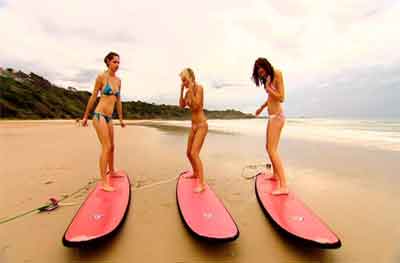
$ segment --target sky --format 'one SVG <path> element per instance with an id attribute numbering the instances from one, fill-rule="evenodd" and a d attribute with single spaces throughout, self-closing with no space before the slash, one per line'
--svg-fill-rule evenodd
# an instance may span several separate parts
<path id="1" fill-rule="evenodd" d="M 321 1 L 309 0 L 287 1 L 280 0 L 218 1 L 188 1 L 84 0 L 54 1 L 0 0 L 0 33 L 2 37 L 0 47 L 0 66 L 36 73 L 63 87 L 73 86 L 81 90 L 91 91 L 97 74 L 105 70 L 104 57 L 109 51 L 115 51 L 121 55 L 121 67 L 118 73 L 122 81 L 122 100 L 139 100 L 156 103 L 177 104 L 180 86 L 179 72 L 186 67 L 191 67 L 195 72 L 197 80 L 205 88 L 205 107 L 209 109 L 235 109 L 253 113 L 267 98 L 263 89 L 255 87 L 250 78 L 255 59 L 266 56 L 276 69 L 283 71 L 286 93 L 285 110 L 288 116 L 376 118 L 400 118 L 400 48 L 400 1 L 386 0 L 351 0 Z"/>

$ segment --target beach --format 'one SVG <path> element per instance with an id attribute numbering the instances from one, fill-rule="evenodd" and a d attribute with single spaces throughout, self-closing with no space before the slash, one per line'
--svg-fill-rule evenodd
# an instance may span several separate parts
<path id="1" fill-rule="evenodd" d="M 398 201 L 400 180 L 397 174 L 400 152 L 396 141 L 397 129 L 385 147 L 377 147 L 382 144 L 374 138 L 369 144 L 346 136 L 332 141 L 332 136 L 313 139 L 303 135 L 299 131 L 309 126 L 296 126 L 296 122 L 287 123 L 287 134 L 283 133 L 280 150 L 285 165 L 290 189 L 328 225 L 341 239 L 342 247 L 335 250 L 326 250 L 304 246 L 280 234 L 267 219 L 257 201 L 254 190 L 254 180 L 248 180 L 243 177 L 254 175 L 267 161 L 265 150 L 265 120 L 246 121 L 223 121 L 213 120 L 201 154 L 205 169 L 206 181 L 224 203 L 236 222 L 240 231 L 239 239 L 229 243 L 215 244 L 195 239 L 184 226 L 178 212 L 175 195 L 176 177 L 181 171 L 191 168 L 185 156 L 189 122 L 127 121 L 127 127 L 115 126 L 116 168 L 125 170 L 132 180 L 132 200 L 126 221 L 116 236 L 94 247 L 81 249 L 63 247 L 61 240 L 68 225 L 87 194 L 87 190 L 65 201 L 71 204 L 49 212 L 31 214 L 0 225 L 0 262 L 230 262 L 400 262 L 400 206 Z M 73 192 L 99 176 L 98 165 L 100 147 L 93 127 L 77 127 L 73 120 L 52 121 L 0 121 L 0 156 L 2 185 L 0 191 L 0 218 L 14 215 L 39 206 L 52 196 L 59 197 Z M 260 165 L 256 170 L 250 165 Z M 236 125 L 247 129 L 235 129 Z M 225 130 L 219 127 L 234 127 Z"/>

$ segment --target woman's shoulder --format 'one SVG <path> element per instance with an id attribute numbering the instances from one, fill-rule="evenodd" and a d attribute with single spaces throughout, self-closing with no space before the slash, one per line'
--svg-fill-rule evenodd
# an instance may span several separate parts
<path id="1" fill-rule="evenodd" d="M 274 69 L 275 75 L 278 77 L 282 77 L 283 74 L 281 69 Z"/>
<path id="2" fill-rule="evenodd" d="M 283 75 L 282 70 L 278 69 L 274 69 L 275 76 L 274 79 L 273 84 L 281 83 L 283 80 Z"/>
<path id="3" fill-rule="evenodd" d="M 106 78 L 106 72 L 99 72 L 97 75 L 97 76 L 96 80 L 101 81 L 103 82 Z"/>
<path id="4" fill-rule="evenodd" d="M 199 84 L 197 84 L 197 89 L 203 91 L 204 89 L 203 85 Z"/>

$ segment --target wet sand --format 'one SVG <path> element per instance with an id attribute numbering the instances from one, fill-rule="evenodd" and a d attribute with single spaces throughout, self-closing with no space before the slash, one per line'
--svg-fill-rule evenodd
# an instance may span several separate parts
<path id="1" fill-rule="evenodd" d="M 224 262 L 400 262 L 400 231 L 399 178 L 396 170 L 399 160 L 397 152 L 308 141 L 282 139 L 281 148 L 289 180 L 289 187 L 337 233 L 343 242 L 342 248 L 335 250 L 324 250 L 303 246 L 281 235 L 269 222 L 260 208 L 254 192 L 254 180 L 245 180 L 241 175 L 245 165 L 266 163 L 263 137 L 209 131 L 201 156 L 204 162 L 207 182 L 224 202 L 239 227 L 240 235 L 236 241 L 223 244 L 212 244 L 193 238 L 183 225 L 176 206 L 175 191 L 175 180 L 149 188 L 140 187 L 174 177 L 181 171 L 190 167 L 185 157 L 187 128 L 138 126 L 136 121 L 124 129 L 116 125 L 116 167 L 127 171 L 133 182 L 132 203 L 125 223 L 117 235 L 98 246 L 84 249 L 63 248 L 61 240 L 67 226 L 86 195 L 87 191 L 65 201 L 77 205 L 62 207 L 50 213 L 31 214 L 0 226 L 0 262 Z M 2 185 L 0 189 L 0 218 L 41 206 L 47 198 L 73 192 L 98 176 L 98 157 L 100 148 L 93 127 L 79 128 L 74 125 L 74 121 L 1 121 L 0 126 L 0 156 Z M 248 168 L 243 171 L 245 176 L 255 174 L 257 170 Z"/>

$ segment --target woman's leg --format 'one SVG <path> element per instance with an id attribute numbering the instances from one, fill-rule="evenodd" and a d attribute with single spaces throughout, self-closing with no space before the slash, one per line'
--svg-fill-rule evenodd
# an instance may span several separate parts
<path id="1" fill-rule="evenodd" d="M 267 152 L 269 158 L 271 162 L 272 170 L 273 173 L 272 174 L 268 173 L 265 174 L 269 174 L 265 177 L 265 179 L 270 180 L 277 180 L 276 170 L 275 166 L 274 161 L 271 157 L 269 153 L 269 144 L 271 141 L 271 139 L 269 139 L 269 134 L 270 134 L 269 130 L 271 126 L 270 125 L 270 120 L 274 118 L 270 116 L 270 118 L 267 123 L 266 134 L 266 141 L 265 148 Z"/>
<path id="2" fill-rule="evenodd" d="M 108 158 L 108 172 L 111 176 L 115 171 L 114 166 L 114 153 L 115 149 L 114 138 L 114 129 L 113 125 L 112 120 L 110 120 L 107 125 L 110 141 L 111 146 Z"/>
<path id="3" fill-rule="evenodd" d="M 109 176 L 121 177 L 125 175 L 117 173 L 116 173 L 114 164 L 115 164 L 114 160 L 115 154 L 115 145 L 114 140 L 115 142 L 114 135 L 114 126 L 112 120 L 110 120 L 108 124 L 108 130 L 110 135 L 111 147 L 108 162 L 108 169 Z"/>
<path id="4" fill-rule="evenodd" d="M 280 139 L 281 132 L 284 125 L 285 119 L 283 116 L 277 116 L 277 117 L 270 119 L 268 123 L 267 142 L 267 150 L 273 166 L 275 176 L 277 176 L 278 181 L 279 179 L 278 188 L 272 194 L 287 194 L 288 192 L 284 170 L 283 163 L 278 152 L 278 147 Z"/>
<path id="5" fill-rule="evenodd" d="M 198 172 L 194 169 L 196 168 L 191 157 L 191 152 L 194 136 L 195 132 L 193 128 L 191 128 L 189 133 L 187 147 L 186 155 L 192 167 L 193 172 L 192 176 L 186 176 L 186 178 L 194 178 L 198 176 L 197 173 Z"/>
<path id="6" fill-rule="evenodd" d="M 190 150 L 190 155 L 197 173 L 200 180 L 200 185 L 195 190 L 195 192 L 202 192 L 205 188 L 204 175 L 204 171 L 202 162 L 199 156 L 201 148 L 202 148 L 204 141 L 208 131 L 208 126 L 206 123 L 204 126 L 198 127 L 197 131 L 195 132 L 191 151 Z"/>
<path id="7" fill-rule="evenodd" d="M 103 190 L 108 191 L 114 191 L 114 188 L 110 186 L 109 179 L 106 175 L 106 169 L 110 152 L 111 150 L 111 144 L 110 137 L 106 121 L 105 121 L 104 117 L 100 116 L 98 117 L 100 118 L 93 118 L 93 124 L 102 147 L 101 152 L 99 163 L 100 169 L 100 176 Z"/>

